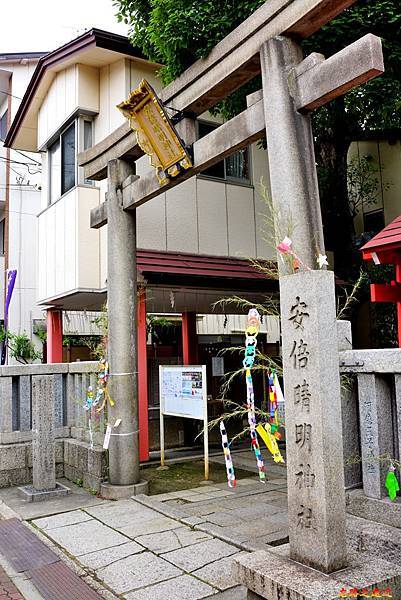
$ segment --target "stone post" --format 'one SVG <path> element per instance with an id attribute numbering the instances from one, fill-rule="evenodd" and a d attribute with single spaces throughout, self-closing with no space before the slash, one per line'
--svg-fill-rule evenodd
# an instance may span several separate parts
<path id="1" fill-rule="evenodd" d="M 301 260 L 301 272 L 294 275 L 292 265 L 279 254 L 281 318 L 283 342 L 283 361 L 286 402 L 286 425 L 290 558 L 326 573 L 342 568 L 346 565 L 345 531 L 345 502 L 338 346 L 334 284 L 334 273 L 326 271 L 315 271 L 317 254 L 324 254 L 324 242 L 310 117 L 296 112 L 290 91 L 292 70 L 303 60 L 299 44 L 287 38 L 279 37 L 268 41 L 260 49 L 270 177 L 277 239 L 281 241 L 286 235 L 292 239 L 294 251 Z"/>
<path id="2" fill-rule="evenodd" d="M 107 198 L 108 230 L 108 356 L 110 373 L 109 386 L 110 395 L 114 402 L 114 407 L 108 407 L 108 422 L 113 426 L 117 419 L 122 419 L 118 429 L 112 431 L 109 447 L 109 483 L 102 485 L 101 492 L 105 498 L 115 499 L 146 491 L 146 485 L 139 486 L 139 433 L 138 410 L 137 359 L 137 280 L 136 257 L 136 211 L 123 211 L 122 196 L 122 183 L 134 171 L 134 167 L 124 161 L 115 159 L 108 162 L 108 194 Z"/>
<path id="3" fill-rule="evenodd" d="M 386 376 L 373 373 L 359 373 L 358 378 L 358 387 L 360 422 L 362 466 L 363 489 L 365 495 L 371 498 L 381 499 L 387 495 L 385 481 L 389 466 L 387 461 L 381 459 L 387 456 L 394 457 L 391 386 L 390 382 Z"/>
<path id="4" fill-rule="evenodd" d="M 330 271 L 310 271 L 282 277 L 280 281 L 280 293 L 283 353 L 284 382 L 285 386 L 289 532 L 291 558 L 328 574 L 346 565 L 345 501 L 340 386 L 337 343 L 337 327 L 334 298 L 334 273 Z"/>
<path id="5" fill-rule="evenodd" d="M 43 376 L 32 376 L 32 449 L 33 471 L 33 488 L 38 491 L 49 491 L 56 489 L 55 464 L 55 429 L 54 400 L 53 396 L 54 392 L 53 375 L 45 375 Z"/>
<path id="6" fill-rule="evenodd" d="M 260 51 L 268 153 L 271 191 L 274 206 L 276 239 L 280 242 L 286 235 L 292 239 L 294 250 L 304 265 L 312 269 L 317 267 L 316 259 L 319 252 L 324 255 L 324 241 L 310 116 L 301 114 L 295 110 L 288 80 L 292 71 L 303 58 L 300 46 L 289 38 L 279 37 L 270 40 L 263 45 Z M 280 274 L 290 274 L 287 261 L 278 255 Z"/>

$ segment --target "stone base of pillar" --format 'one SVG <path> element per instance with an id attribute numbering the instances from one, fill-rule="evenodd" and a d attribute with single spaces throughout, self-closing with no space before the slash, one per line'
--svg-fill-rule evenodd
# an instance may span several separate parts
<path id="1" fill-rule="evenodd" d="M 383 499 L 369 498 L 363 492 L 363 490 L 358 489 L 347 492 L 347 512 L 355 516 L 366 520 L 375 522 L 397 528 L 401 528 L 401 497 L 397 497 L 395 501 L 391 502 L 388 498 Z"/>
<path id="2" fill-rule="evenodd" d="M 19 487 L 18 490 L 19 495 L 27 501 L 32 502 L 44 501 L 56 498 L 56 497 L 68 495 L 71 491 L 69 488 L 60 483 L 56 482 L 56 485 L 54 489 L 44 490 L 39 490 L 35 489 L 32 485 L 28 485 L 23 487 Z"/>
<path id="3" fill-rule="evenodd" d="M 148 494 L 148 482 L 143 480 L 136 484 L 128 485 L 112 485 L 107 482 L 101 484 L 100 494 L 102 498 L 109 500 L 117 500 L 124 499 L 141 494 Z"/>
<path id="4" fill-rule="evenodd" d="M 234 560 L 233 573 L 236 580 L 247 587 L 249 600 L 265 599 L 270 600 L 280 600 L 284 597 L 289 600 L 336 600 L 344 594 L 356 589 L 371 593 L 376 589 L 382 592 L 391 590 L 392 598 L 401 598 L 401 568 L 385 561 L 360 555 L 353 555 L 349 557 L 349 566 L 339 571 L 327 575 L 288 559 L 288 546 L 277 548 L 275 552 L 260 551 L 245 555 Z"/>

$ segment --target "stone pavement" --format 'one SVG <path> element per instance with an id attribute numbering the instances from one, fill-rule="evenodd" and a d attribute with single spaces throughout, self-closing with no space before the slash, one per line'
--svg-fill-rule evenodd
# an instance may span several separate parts
<path id="1" fill-rule="evenodd" d="M 263 486 L 256 477 L 240 480 L 235 490 L 230 490 L 225 483 L 200 486 L 195 489 L 149 497 L 141 496 L 116 502 L 106 502 L 32 520 L 31 524 L 53 544 L 67 556 L 72 557 L 81 570 L 99 583 L 98 594 L 103 589 L 118 597 L 133 600 L 195 600 L 212 596 L 237 600 L 246 599 L 246 591 L 232 580 L 231 567 L 233 558 L 253 549 L 266 547 L 266 543 L 285 543 L 287 534 L 285 469 L 281 467 L 279 476 L 274 472 L 273 479 Z"/>
<path id="2" fill-rule="evenodd" d="M 266 466 L 270 480 L 264 485 L 259 482 L 256 475 L 239 481 L 236 490 L 229 489 L 226 483 L 203 485 L 198 488 L 149 497 L 141 496 L 116 502 L 107 501 L 89 496 L 69 482 L 73 495 L 40 503 L 27 503 L 19 499 L 11 489 L 1 491 L 1 499 L 10 506 L 28 523 L 24 526 L 35 532 L 62 560 L 58 567 L 68 566 L 80 579 L 93 587 L 102 596 L 108 598 L 126 598 L 130 600 L 195 600 L 212 596 L 233 600 L 246 599 L 246 590 L 231 579 L 232 559 L 254 549 L 266 548 L 266 544 L 283 544 L 287 539 L 285 467 L 272 464 Z M 235 466 L 251 470 L 256 470 L 254 456 L 248 451 L 235 452 Z M 18 597 L 38 600 L 49 595 L 23 591 Z"/>

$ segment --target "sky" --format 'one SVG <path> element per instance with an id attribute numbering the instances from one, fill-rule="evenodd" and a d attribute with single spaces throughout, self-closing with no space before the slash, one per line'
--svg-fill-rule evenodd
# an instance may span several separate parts
<path id="1" fill-rule="evenodd" d="M 119 23 L 114 15 L 116 11 L 111 0 L 2 0 L 1 21 L 0 53 L 10 52 L 51 51 L 82 34 L 85 30 L 95 27 L 123 35 L 127 35 L 127 26 Z"/>

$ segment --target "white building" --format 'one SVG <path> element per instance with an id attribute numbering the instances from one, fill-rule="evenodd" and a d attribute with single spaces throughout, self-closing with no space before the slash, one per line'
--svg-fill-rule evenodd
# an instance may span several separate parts
<path id="1" fill-rule="evenodd" d="M 3 147 L 3 142 L 19 107 L 33 73 L 43 52 L 0 54 L 0 323 L 4 321 L 5 297 L 4 289 L 7 269 L 17 269 L 17 277 L 9 313 L 9 330 L 19 334 L 26 332 L 39 345 L 39 340 L 33 334 L 33 320 L 43 318 L 42 310 L 37 304 L 37 215 L 40 210 L 40 189 L 42 178 L 40 154 L 27 153 Z"/>

